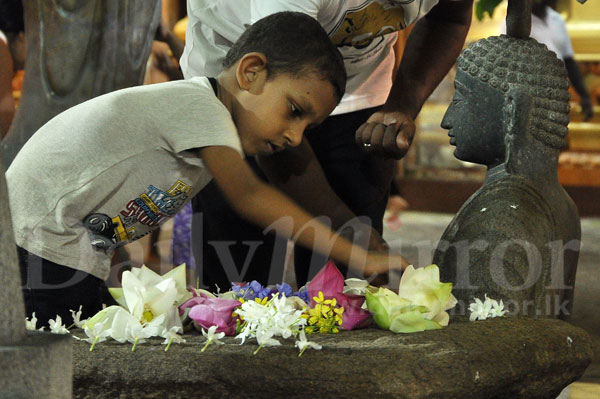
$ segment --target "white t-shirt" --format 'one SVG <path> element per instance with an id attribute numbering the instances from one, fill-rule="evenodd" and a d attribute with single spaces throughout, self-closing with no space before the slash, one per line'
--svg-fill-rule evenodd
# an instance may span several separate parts
<path id="1" fill-rule="evenodd" d="M 393 49 L 397 36 L 397 31 L 403 29 L 428 13 L 439 0 L 188 0 L 187 4 L 189 20 L 186 35 L 186 47 L 179 63 L 186 79 L 195 76 L 215 76 L 222 71 L 221 64 L 228 50 L 249 25 L 266 16 L 281 11 L 299 11 L 312 16 L 322 25 L 344 57 L 348 78 L 345 95 L 333 114 L 345 113 L 380 105 L 386 101 L 392 84 L 392 75 L 395 59 Z"/>
<path id="2" fill-rule="evenodd" d="M 550 7 L 546 7 L 546 18 L 544 20 L 532 14 L 532 21 L 530 37 L 547 46 L 548 49 L 553 52 L 562 60 L 573 57 L 574 53 L 565 22 L 561 15 Z M 506 33 L 506 25 L 505 22 L 501 27 L 501 33 Z"/>
<path id="3" fill-rule="evenodd" d="M 21 150 L 6 173 L 16 243 L 32 253 L 56 263 L 85 271 L 102 279 L 108 278 L 111 253 L 115 246 L 133 241 L 147 234 L 173 215 L 213 178 L 204 166 L 198 151 L 201 147 L 217 145 L 230 147 L 243 154 L 237 130 L 226 107 L 217 99 L 208 78 L 198 77 L 193 79 L 129 88 L 109 93 L 73 107 L 55 117 L 37 131 Z"/>

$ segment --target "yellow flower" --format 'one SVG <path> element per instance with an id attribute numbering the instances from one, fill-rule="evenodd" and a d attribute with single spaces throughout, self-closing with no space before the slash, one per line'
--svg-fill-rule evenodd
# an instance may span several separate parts
<path id="1" fill-rule="evenodd" d="M 325 299 L 323 294 L 320 290 L 317 297 L 316 295 L 313 299 L 316 303 L 315 307 L 311 309 L 308 309 L 308 314 L 304 316 L 308 321 L 305 329 L 306 333 L 311 334 L 317 330 L 321 333 L 336 333 L 340 330 L 338 326 L 342 326 L 342 315 L 344 311 L 344 307 L 338 306 L 336 298 L 329 299 Z"/>

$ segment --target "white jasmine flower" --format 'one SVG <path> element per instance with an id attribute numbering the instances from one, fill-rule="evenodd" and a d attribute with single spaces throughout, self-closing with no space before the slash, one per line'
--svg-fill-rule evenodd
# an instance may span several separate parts
<path id="1" fill-rule="evenodd" d="M 174 326 L 167 330 L 166 327 L 160 335 L 166 339 L 161 343 L 167 345 L 165 348 L 165 352 L 168 350 L 173 342 L 180 344 L 181 343 L 185 343 L 186 341 L 182 336 L 178 334 L 183 328 L 176 326 Z"/>
<path id="2" fill-rule="evenodd" d="M 55 334 L 69 334 L 69 332 L 65 325 L 62 322 L 61 316 L 57 315 L 55 320 L 51 319 L 48 322 L 50 329 L 51 332 Z"/>
<path id="3" fill-rule="evenodd" d="M 73 335 L 73 338 L 85 341 L 91 344 L 90 353 L 94 348 L 97 343 L 105 341 L 109 337 L 111 332 L 110 329 L 106 329 L 105 326 L 107 323 L 106 319 L 103 323 L 97 323 L 91 328 L 84 325 L 84 332 L 88 338 L 84 339 L 79 338 Z"/>
<path id="4" fill-rule="evenodd" d="M 204 352 L 209 345 L 214 342 L 214 343 L 220 345 L 224 343 L 219 340 L 221 339 L 225 336 L 225 332 L 215 333 L 218 326 L 214 325 L 208 329 L 208 331 L 204 329 L 202 329 L 202 334 L 206 339 L 207 337 L 207 341 L 206 343 L 200 352 Z"/>
<path id="5" fill-rule="evenodd" d="M 487 318 L 491 318 L 504 316 L 505 312 L 502 300 L 499 302 L 486 296 L 488 295 L 484 293 L 484 299 L 483 303 L 479 298 L 474 298 L 474 302 L 469 305 L 470 317 L 470 321 L 479 320 L 486 320 Z"/>
<path id="6" fill-rule="evenodd" d="M 259 347 L 255 352 L 255 355 L 263 346 L 277 346 L 281 343 L 273 337 L 279 336 L 286 338 L 297 335 L 302 327 L 306 324 L 306 319 L 302 318 L 303 309 L 297 309 L 296 302 L 285 297 L 284 295 L 274 297 L 265 304 L 262 304 L 255 301 L 245 301 L 236 312 L 244 321 L 243 330 L 235 337 L 242 340 L 242 345 L 247 337 L 252 336 L 257 340 Z"/>
<path id="7" fill-rule="evenodd" d="M 312 342 L 308 341 L 305 334 L 304 329 L 302 329 L 299 334 L 299 338 L 300 339 L 295 342 L 295 346 L 299 348 L 300 352 L 298 356 L 301 357 L 304 352 L 307 348 L 311 348 L 317 350 L 321 350 L 322 346 L 319 344 Z"/>
<path id="8" fill-rule="evenodd" d="M 140 323 L 130 323 L 126 328 L 126 336 L 128 342 L 133 343 L 132 352 L 135 351 L 137 344 L 146 342 L 147 339 L 155 335 L 155 329 L 148 325 L 144 326 Z"/>
<path id="9" fill-rule="evenodd" d="M 492 308 L 489 315 L 490 318 L 500 317 L 504 316 L 507 312 L 508 311 L 504 309 L 503 301 L 501 300 L 500 299 L 499 304 L 496 300 L 492 300 Z"/>
<path id="10" fill-rule="evenodd" d="M 84 329 L 85 327 L 85 323 L 88 319 L 82 321 L 80 320 L 82 312 L 82 307 L 80 304 L 78 312 L 73 311 L 75 310 L 70 310 L 71 313 L 74 321 L 74 325 L 80 329 Z"/>
<path id="11" fill-rule="evenodd" d="M 31 331 L 35 331 L 37 327 L 37 321 L 36 314 L 34 311 L 32 314 L 31 320 L 28 318 L 25 319 L 26 329 Z M 38 331 L 43 331 L 44 329 L 43 325 L 42 327 L 39 328 Z"/>

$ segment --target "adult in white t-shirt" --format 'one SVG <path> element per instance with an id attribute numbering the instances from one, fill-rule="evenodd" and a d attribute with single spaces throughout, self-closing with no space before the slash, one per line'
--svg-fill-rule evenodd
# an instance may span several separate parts
<path id="1" fill-rule="evenodd" d="M 586 88 L 578 66 L 574 59 L 574 52 L 568 32 L 565 21 L 559 13 L 552 8 L 556 5 L 556 0 L 542 0 L 539 2 L 534 2 L 532 6 L 532 20 L 530 37 L 547 46 L 548 49 L 556 54 L 558 58 L 563 61 L 567 70 L 569 78 L 573 87 L 580 97 L 580 102 L 584 119 L 587 120 L 593 116 L 593 110 L 590 96 Z M 506 28 L 504 23 L 501 28 L 501 33 L 506 33 Z"/>
<path id="2" fill-rule="evenodd" d="M 382 220 L 393 174 L 394 159 L 400 159 L 407 151 L 415 131 L 414 120 L 424 102 L 452 66 L 462 47 L 471 21 L 472 0 L 225 0 L 188 0 L 188 25 L 186 33 L 186 45 L 180 64 L 185 77 L 217 75 L 221 70 L 221 63 L 227 51 L 248 26 L 266 15 L 280 11 L 299 11 L 309 14 L 319 21 L 343 55 L 348 76 L 345 96 L 333 113 L 320 127 L 306 131 L 306 139 L 299 148 L 273 156 L 259 158 L 260 167 L 271 181 L 288 193 L 293 199 L 314 213 L 329 217 L 334 228 L 339 228 L 356 216 L 367 216 L 374 230 L 369 243 L 372 249 L 381 246 Z M 281 281 L 285 249 L 285 245 L 280 243 L 274 249 L 264 242 L 272 239 L 236 218 L 216 188 L 209 185 L 193 204 L 195 213 L 203 215 L 203 226 L 195 225 L 193 231 L 194 254 L 200 269 L 201 284 L 214 288 L 214 284 L 225 290 L 230 288 L 228 276 L 239 276 L 241 270 L 246 272 L 241 277 L 248 281 L 255 279 L 264 284 Z M 394 49 L 398 31 L 416 23 L 409 37 L 398 73 L 393 76 L 395 58 Z M 296 257 L 296 279 L 301 286 L 324 264 L 324 260 L 315 258 L 310 265 Z M 222 268 L 218 273 L 215 264 L 221 264 Z"/>

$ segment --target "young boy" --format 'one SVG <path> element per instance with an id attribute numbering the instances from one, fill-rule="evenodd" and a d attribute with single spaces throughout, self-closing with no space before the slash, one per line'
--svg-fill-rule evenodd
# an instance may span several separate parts
<path id="1" fill-rule="evenodd" d="M 267 154 L 300 144 L 304 129 L 320 124 L 335 107 L 343 95 L 346 79 L 342 57 L 317 22 L 305 14 L 285 12 L 272 15 L 253 24 L 229 51 L 217 81 L 205 77 L 121 90 L 98 97 L 67 110 L 47 123 L 27 142 L 6 173 L 16 241 L 19 251 L 27 313 L 35 312 L 41 323 L 60 314 L 64 321 L 70 319 L 69 310 L 82 306 L 87 316 L 96 312 L 107 299 L 104 281 L 109 273 L 111 252 L 117 247 L 146 235 L 174 214 L 214 177 L 235 210 L 246 219 L 261 226 L 277 226 L 277 232 L 342 262 L 361 275 L 386 272 L 389 267 L 400 269 L 406 264 L 402 257 L 379 253 L 369 253 L 339 237 L 324 225 L 319 223 L 279 192 L 259 180 L 243 161 L 244 155 Z"/>

